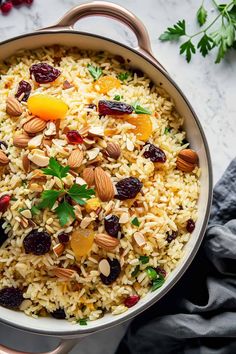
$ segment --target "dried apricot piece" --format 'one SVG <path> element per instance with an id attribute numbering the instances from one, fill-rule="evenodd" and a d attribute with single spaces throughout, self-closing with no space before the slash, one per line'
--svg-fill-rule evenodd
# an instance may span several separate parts
<path id="1" fill-rule="evenodd" d="M 31 96 L 28 100 L 28 108 L 31 113 L 36 116 L 37 116 L 42 119 L 47 121 L 51 120 L 64 119 L 66 114 L 68 110 L 68 106 L 62 100 L 52 96 L 48 95 L 40 94 L 36 94 L 38 95 Z"/>
<path id="2" fill-rule="evenodd" d="M 85 229 L 76 229 L 72 234 L 70 244 L 71 242 L 71 247 L 75 255 L 76 259 L 78 259 L 83 256 L 85 256 L 88 254 L 92 247 L 94 238 L 94 234 L 93 230 Z"/>
<path id="3" fill-rule="evenodd" d="M 139 140 L 146 141 L 148 140 L 152 133 L 152 123 L 149 115 L 144 114 L 140 114 L 136 116 L 126 116 L 125 119 L 127 122 L 135 126 L 135 128 L 129 130 L 132 132 L 136 135 Z"/>
<path id="4" fill-rule="evenodd" d="M 116 78 L 112 76 L 103 76 L 98 79 L 95 84 L 95 89 L 99 92 L 103 94 L 107 94 L 110 90 L 116 88 L 114 89 L 119 89 L 121 85 L 120 81 Z"/>

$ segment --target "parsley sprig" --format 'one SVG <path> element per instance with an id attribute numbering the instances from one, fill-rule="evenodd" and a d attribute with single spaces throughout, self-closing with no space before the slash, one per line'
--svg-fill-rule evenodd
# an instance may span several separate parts
<path id="1" fill-rule="evenodd" d="M 100 67 L 96 67 L 90 64 L 88 64 L 87 67 L 89 72 L 94 79 L 94 81 L 98 80 L 102 74 L 103 72 L 101 68 Z"/>
<path id="2" fill-rule="evenodd" d="M 52 209 L 58 200 L 58 206 L 54 210 L 59 220 L 61 226 L 66 225 L 70 218 L 74 219 L 75 217 L 74 206 L 67 201 L 68 196 L 73 200 L 80 205 L 84 205 L 88 199 L 90 199 L 95 193 L 93 189 L 88 189 L 86 184 L 81 186 L 74 184 L 68 190 L 64 189 L 56 190 L 44 190 L 41 195 L 41 200 L 38 205 L 34 207 L 35 215 L 37 210 L 43 209 L 47 208 Z M 46 175 L 54 176 L 59 178 L 62 182 L 64 186 L 63 178 L 67 176 L 69 171 L 69 166 L 62 167 L 54 158 L 50 158 L 48 167 L 41 170 Z M 60 198 L 60 202 L 58 199 Z"/>
<path id="3" fill-rule="evenodd" d="M 207 26 L 206 22 L 208 13 L 204 6 L 204 0 L 203 1 L 196 14 L 197 20 L 199 25 L 202 26 L 206 24 L 205 28 L 192 35 L 188 34 L 186 30 L 186 20 L 180 20 L 172 27 L 168 27 L 166 31 L 158 38 L 162 41 L 173 41 L 178 40 L 182 37 L 184 37 L 188 40 L 180 45 L 180 53 L 185 55 L 187 62 L 191 61 L 193 55 L 194 55 L 198 49 L 204 58 L 207 54 L 215 48 L 218 48 L 218 50 L 215 63 L 219 63 L 224 57 L 227 52 L 232 48 L 236 49 L 236 0 L 231 1 L 227 4 L 217 4 L 215 0 L 212 1 L 219 13 L 217 15 Z M 193 42 L 193 39 L 198 36 L 201 36 L 197 43 Z M 216 23 L 221 22 L 215 30 L 213 30 Z"/>

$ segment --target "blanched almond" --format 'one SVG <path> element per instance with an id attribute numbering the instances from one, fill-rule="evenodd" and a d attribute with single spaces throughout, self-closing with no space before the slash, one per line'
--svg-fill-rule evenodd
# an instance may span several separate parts
<path id="1" fill-rule="evenodd" d="M 8 164 L 10 161 L 6 154 L 1 150 L 0 151 L 0 166 L 4 166 Z"/>
<path id="2" fill-rule="evenodd" d="M 105 202 L 106 201 L 108 201 L 114 198 L 114 189 L 111 178 L 101 167 L 96 167 L 95 170 L 95 184 L 98 195 L 101 200 Z"/>
<path id="3" fill-rule="evenodd" d="M 29 143 L 30 137 L 28 135 L 24 134 L 18 134 L 14 136 L 13 141 L 13 145 L 19 148 L 26 148 L 28 145 L 28 141 Z"/>
<path id="4" fill-rule="evenodd" d="M 62 255 L 65 249 L 65 245 L 63 243 L 59 243 L 57 244 L 53 247 L 53 251 L 56 256 L 57 257 L 58 257 Z"/>
<path id="5" fill-rule="evenodd" d="M 76 274 L 76 272 L 74 270 L 70 269 L 56 267 L 56 268 L 53 269 L 53 271 L 54 275 L 58 277 L 58 278 L 67 279 L 69 280 L 75 278 Z"/>
<path id="6" fill-rule="evenodd" d="M 97 137 L 103 137 L 104 135 L 104 128 L 100 126 L 92 126 L 94 127 L 90 127 L 88 131 L 88 135 L 94 137 L 92 136 Z"/>
<path id="7" fill-rule="evenodd" d="M 88 159 L 90 160 L 94 160 L 98 155 L 100 151 L 100 149 L 98 148 L 92 148 L 94 149 L 87 150 Z"/>
<path id="8" fill-rule="evenodd" d="M 109 261 L 108 263 L 107 259 L 103 259 L 99 262 L 98 267 L 98 268 L 100 272 L 101 273 L 105 276 L 108 277 L 110 274 L 110 270 L 111 272 Z"/>
<path id="9" fill-rule="evenodd" d="M 135 232 L 133 236 L 135 241 L 139 247 L 141 247 L 145 245 L 146 243 L 146 241 L 144 235 L 140 232 Z"/>
<path id="10" fill-rule="evenodd" d="M 49 157 L 45 155 L 44 151 L 42 151 L 38 149 L 34 149 L 28 156 L 29 160 L 33 162 L 35 164 L 40 167 L 44 167 L 48 165 L 49 163 Z"/>
<path id="11" fill-rule="evenodd" d="M 92 166 L 88 167 L 86 167 L 83 172 L 83 178 L 86 182 L 88 186 L 90 186 L 94 185 L 95 181 L 95 174 L 94 167 Z"/>
<path id="12" fill-rule="evenodd" d="M 14 116 L 15 117 L 20 116 L 23 112 L 22 106 L 21 105 L 19 101 L 13 96 L 9 96 L 7 99 L 6 104 L 6 111 L 10 116 Z"/>
<path id="13" fill-rule="evenodd" d="M 44 130 L 46 126 L 47 122 L 36 117 L 34 118 L 33 118 L 26 123 L 24 124 L 23 128 L 27 134 L 32 135 L 34 135 Z"/>
<path id="14" fill-rule="evenodd" d="M 73 150 L 70 156 L 69 156 L 67 164 L 71 167 L 69 168 L 76 168 L 80 167 L 83 161 L 84 155 L 83 151 L 77 148 L 78 149 Z"/>
<path id="15" fill-rule="evenodd" d="M 108 251 L 112 251 L 113 250 L 118 246 L 120 242 L 118 239 L 107 234 L 97 234 L 94 239 L 95 243 L 100 247 Z"/>
<path id="16" fill-rule="evenodd" d="M 80 128 L 78 132 L 83 138 L 87 136 L 88 135 L 89 127 L 90 126 L 86 125 L 84 126 L 81 128 Z"/>
<path id="17" fill-rule="evenodd" d="M 47 122 L 45 132 L 44 130 L 44 134 L 46 137 L 55 136 L 57 132 L 56 130 L 56 126 L 54 122 Z"/>
<path id="18" fill-rule="evenodd" d="M 31 149 L 33 149 L 40 146 L 42 142 L 43 136 L 43 134 L 39 134 L 41 135 L 37 135 L 29 140 L 28 144 L 28 148 Z"/>

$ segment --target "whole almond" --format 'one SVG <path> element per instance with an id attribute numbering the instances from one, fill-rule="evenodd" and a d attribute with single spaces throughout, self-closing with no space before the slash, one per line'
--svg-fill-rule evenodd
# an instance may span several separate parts
<path id="1" fill-rule="evenodd" d="M 70 168 L 76 168 L 80 167 L 83 161 L 84 155 L 83 151 L 77 148 L 78 149 L 73 150 L 71 154 L 68 159 L 67 163 Z"/>
<path id="2" fill-rule="evenodd" d="M 111 178 L 101 167 L 96 167 L 95 170 L 95 184 L 98 195 L 101 200 L 105 202 L 105 201 L 109 201 L 113 199 L 114 197 L 114 189 Z"/>
<path id="3" fill-rule="evenodd" d="M 20 116 L 23 112 L 22 106 L 21 105 L 19 101 L 13 96 L 9 96 L 7 99 L 6 104 L 6 111 L 10 116 L 14 116 L 15 117 Z"/>
<path id="4" fill-rule="evenodd" d="M 0 151 L 0 166 L 4 166 L 8 164 L 10 160 L 9 159 L 5 153 L 1 150 Z"/>
<path id="5" fill-rule="evenodd" d="M 94 185 L 95 181 L 95 174 L 94 167 L 92 166 L 88 166 L 90 167 L 86 167 L 83 172 L 83 178 L 86 182 L 88 186 L 90 186 Z"/>
<path id="6" fill-rule="evenodd" d="M 28 141 L 29 143 L 30 137 L 28 135 L 24 134 L 18 134 L 14 136 L 13 141 L 13 145 L 20 148 L 26 148 L 28 145 Z"/>
<path id="7" fill-rule="evenodd" d="M 189 149 L 185 149 L 179 152 L 176 163 L 178 169 L 184 172 L 186 172 L 188 173 L 193 171 L 196 166 L 198 162 L 198 157 L 197 153 L 193 150 Z"/>
<path id="8" fill-rule="evenodd" d="M 34 118 L 33 118 L 29 121 L 24 124 L 23 128 L 27 134 L 32 135 L 34 135 L 44 130 L 46 126 L 47 122 L 36 117 Z"/>
<path id="9" fill-rule="evenodd" d="M 107 145 L 106 149 L 104 150 L 104 154 L 108 157 L 112 158 L 116 160 L 118 159 L 121 153 L 120 147 L 118 143 L 113 142 L 109 142 Z"/>
<path id="10" fill-rule="evenodd" d="M 28 173 L 30 170 L 30 159 L 29 161 L 28 156 L 26 153 L 24 156 L 23 154 L 22 161 L 22 165 L 25 172 Z"/>
<path id="11" fill-rule="evenodd" d="M 107 234 L 101 234 L 103 233 L 95 235 L 95 236 L 94 240 L 97 245 L 102 248 L 108 251 L 111 251 L 115 249 L 119 244 L 120 243 L 119 239 L 118 239 Z"/>

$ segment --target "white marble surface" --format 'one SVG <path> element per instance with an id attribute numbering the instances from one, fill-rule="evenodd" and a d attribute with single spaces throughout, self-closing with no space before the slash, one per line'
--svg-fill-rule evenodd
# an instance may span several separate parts
<path id="1" fill-rule="evenodd" d="M 145 24 L 149 32 L 154 53 L 157 58 L 166 68 L 186 94 L 195 109 L 204 128 L 209 144 L 213 161 L 214 181 L 218 180 L 236 152 L 236 51 L 229 54 L 224 62 L 218 65 L 214 65 L 212 55 L 205 59 L 199 55 L 195 56 L 191 64 L 187 64 L 184 59 L 178 55 L 178 45 L 167 43 L 161 43 L 158 39 L 158 35 L 169 25 L 184 17 L 188 19 L 190 31 L 195 29 L 194 17 L 196 9 L 201 1 L 195 0 L 185 0 L 181 1 L 173 0 L 117 0 L 113 2 L 124 6 L 136 14 Z M 7 16 L 0 16 L 0 41 L 14 36 L 32 31 L 38 28 L 50 25 L 57 21 L 65 12 L 73 6 L 84 2 L 79 0 L 35 0 L 31 9 L 25 8 L 14 10 Z M 82 30 L 103 35 L 133 45 L 135 41 L 134 36 L 124 27 L 114 21 L 106 19 L 91 18 L 83 20 L 75 27 Z M 108 332 L 98 334 L 91 337 L 74 350 L 73 353 L 90 354 L 112 354 L 124 330 L 116 327 Z M 52 342 L 45 338 L 28 337 L 1 325 L 0 334 L 0 343 L 7 343 L 22 350 L 46 350 L 52 346 Z"/>

